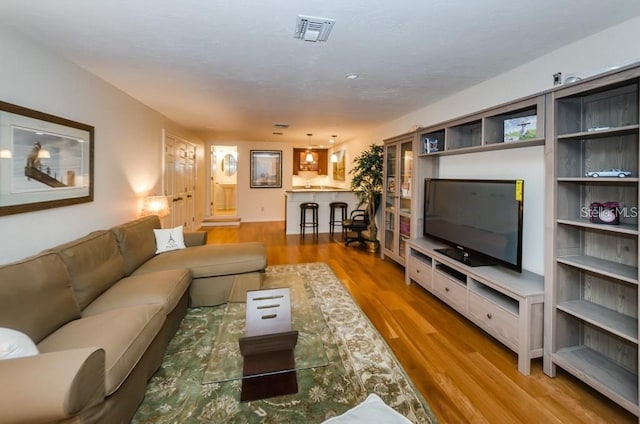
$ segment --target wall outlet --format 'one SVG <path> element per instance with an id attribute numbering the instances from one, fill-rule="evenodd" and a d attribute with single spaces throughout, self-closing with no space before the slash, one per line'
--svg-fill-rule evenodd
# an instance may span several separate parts
<path id="1" fill-rule="evenodd" d="M 264 206 L 262 206 L 261 209 L 262 212 L 264 212 Z"/>

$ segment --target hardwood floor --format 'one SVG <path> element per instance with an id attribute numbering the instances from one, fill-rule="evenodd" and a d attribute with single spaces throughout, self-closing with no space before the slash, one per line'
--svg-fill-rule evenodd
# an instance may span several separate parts
<path id="1" fill-rule="evenodd" d="M 261 241 L 267 245 L 269 265 L 315 262 L 328 263 L 362 309 L 385 339 L 441 423 L 637 423 L 639 419 L 560 369 L 556 378 L 549 378 L 542 372 L 542 359 L 534 360 L 530 377 L 518 373 L 516 355 L 433 296 L 414 283 L 408 286 L 404 283 L 404 268 L 389 260 L 381 260 L 379 254 L 369 253 L 356 244 L 345 248 L 338 233 L 333 242 L 327 234 L 321 234 L 316 241 L 308 233 L 304 240 L 298 235 L 285 236 L 284 222 L 266 223 L 242 223 L 239 228 L 218 227 L 207 229 L 210 243 L 226 243 L 246 241 Z"/>

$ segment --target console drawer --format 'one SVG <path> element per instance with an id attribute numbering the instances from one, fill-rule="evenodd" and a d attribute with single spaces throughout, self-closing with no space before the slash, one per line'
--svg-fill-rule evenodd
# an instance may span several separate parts
<path id="1" fill-rule="evenodd" d="M 459 312 L 464 313 L 466 304 L 466 294 L 467 290 L 465 285 L 453 278 L 442 272 L 435 270 L 433 273 L 433 293 L 435 294 Z"/>
<path id="2" fill-rule="evenodd" d="M 426 263 L 418 259 L 409 256 L 408 267 L 408 273 L 410 278 L 423 287 L 431 290 L 432 280 L 432 268 L 431 263 Z"/>
<path id="3" fill-rule="evenodd" d="M 469 294 L 469 304 L 468 313 L 471 319 L 478 325 L 493 336 L 499 340 L 512 350 L 517 351 L 518 343 L 518 317 L 512 313 L 503 309 L 485 298 L 471 291 Z"/>

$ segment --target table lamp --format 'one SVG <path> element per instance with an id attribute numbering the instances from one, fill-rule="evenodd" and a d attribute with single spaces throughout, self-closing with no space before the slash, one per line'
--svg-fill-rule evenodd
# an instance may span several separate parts
<path id="1" fill-rule="evenodd" d="M 148 196 L 143 199 L 143 203 L 141 211 L 141 217 L 152 215 L 157 215 L 161 219 L 166 216 L 170 214 L 170 211 L 167 198 L 166 196 Z"/>

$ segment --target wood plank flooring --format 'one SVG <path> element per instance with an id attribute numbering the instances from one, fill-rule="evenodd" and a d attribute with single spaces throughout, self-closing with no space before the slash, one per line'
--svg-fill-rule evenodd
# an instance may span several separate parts
<path id="1" fill-rule="evenodd" d="M 560 369 L 556 378 L 549 378 L 542 372 L 542 359 L 533 360 L 531 376 L 524 376 L 517 371 L 517 358 L 515 354 L 416 284 L 408 286 L 404 283 L 404 268 L 389 259 L 381 260 L 379 254 L 370 253 L 355 244 L 345 248 L 338 233 L 332 241 L 327 234 L 321 234 L 316 240 L 308 234 L 304 240 L 298 235 L 285 236 L 284 222 L 242 223 L 239 228 L 222 227 L 207 229 L 209 243 L 227 243 L 247 241 L 261 241 L 267 245 L 268 265 L 320 262 L 328 263 L 362 309 L 385 339 L 441 423 L 637 423 L 639 419 Z"/>

